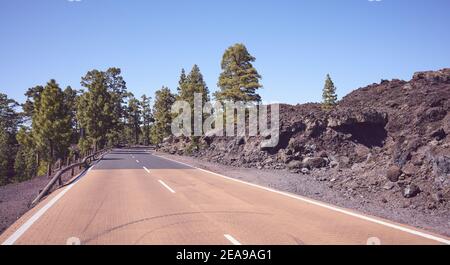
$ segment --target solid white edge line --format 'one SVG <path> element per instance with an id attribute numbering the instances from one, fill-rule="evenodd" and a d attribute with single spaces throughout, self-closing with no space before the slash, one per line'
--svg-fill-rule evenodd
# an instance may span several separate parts
<path id="1" fill-rule="evenodd" d="M 151 173 L 150 172 L 144 165 L 143 168 L 147 173 Z"/>
<path id="2" fill-rule="evenodd" d="M 1 244 L 4 245 L 13 245 L 31 226 L 42 216 L 58 201 L 78 182 L 76 181 L 65 188 L 57 195 L 53 198 L 44 206 L 40 209 L 29 219 L 22 225 L 6 240 Z M 87 174 L 98 162 L 97 162 L 92 166 L 87 170 L 87 171 L 80 174 L 79 177 L 83 174 Z"/>
<path id="3" fill-rule="evenodd" d="M 234 245 L 242 245 L 240 242 L 230 235 L 229 234 L 225 234 L 224 237 L 228 240 Z"/>
<path id="4" fill-rule="evenodd" d="M 445 244 L 450 245 L 450 240 L 419 231 L 414 230 L 409 228 L 390 223 L 367 216 L 353 212 L 349 210 L 339 208 L 317 201 L 300 196 L 276 190 L 266 187 L 244 181 L 225 176 L 208 170 L 203 169 L 181 162 L 172 159 L 157 155 L 152 154 L 157 157 L 175 162 L 186 166 L 206 172 L 229 180 L 248 185 L 268 191 L 272 192 L 305 202 L 311 204 L 325 208 L 348 215 L 361 219 L 374 223 L 382 225 L 395 229 L 418 236 L 439 242 Z"/>
<path id="5" fill-rule="evenodd" d="M 167 189 L 172 193 L 177 193 L 165 183 L 161 180 L 158 181 Z"/>

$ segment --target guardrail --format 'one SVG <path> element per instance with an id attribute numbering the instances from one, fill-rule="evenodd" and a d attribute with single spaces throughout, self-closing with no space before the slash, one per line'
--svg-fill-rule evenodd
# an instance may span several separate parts
<path id="1" fill-rule="evenodd" d="M 81 162 L 72 164 L 64 168 L 59 170 L 46 186 L 39 194 L 31 203 L 29 206 L 30 208 L 35 206 L 41 199 L 48 195 L 56 183 L 58 183 L 59 187 L 63 186 L 64 185 L 62 179 L 63 174 L 71 170 L 71 174 L 73 177 L 74 173 L 74 169 L 78 167 L 80 168 L 83 167 L 87 169 L 89 165 L 92 161 L 95 161 L 102 158 L 106 153 L 110 151 L 110 149 L 105 149 L 89 155 L 84 158 Z"/>

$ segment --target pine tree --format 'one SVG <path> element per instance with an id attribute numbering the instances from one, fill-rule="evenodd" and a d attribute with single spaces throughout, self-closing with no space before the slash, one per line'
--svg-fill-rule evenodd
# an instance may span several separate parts
<path id="1" fill-rule="evenodd" d="M 9 145 L 9 137 L 6 128 L 3 123 L 0 123 L 0 186 L 8 183 L 10 179 L 9 158 L 10 157 L 9 152 L 10 154 Z"/>
<path id="2" fill-rule="evenodd" d="M 105 76 L 107 89 L 110 94 L 110 103 L 112 107 L 111 116 L 111 126 L 107 135 L 108 143 L 111 146 L 116 145 L 119 143 L 121 136 L 124 132 L 127 109 L 126 99 L 132 96 L 131 93 L 127 92 L 127 88 L 126 83 L 121 74 L 121 69 L 113 67 L 108 69 L 103 73 Z"/>
<path id="3" fill-rule="evenodd" d="M 209 93 L 209 89 L 204 81 L 203 76 L 198 66 L 194 65 L 188 76 L 183 76 L 183 71 L 179 82 L 180 84 L 177 97 L 177 100 L 182 100 L 186 101 L 190 103 L 192 110 L 194 106 L 194 93 L 198 93 L 202 94 L 203 99 L 203 103 L 210 100 Z"/>
<path id="4" fill-rule="evenodd" d="M 76 116 L 77 108 L 77 102 L 78 94 L 77 96 L 78 91 L 69 86 L 63 91 L 64 97 L 64 103 L 66 107 L 67 114 L 70 118 L 72 131 L 70 141 L 71 145 L 72 143 L 76 144 L 78 142 L 79 138 L 78 124 Z"/>
<path id="5" fill-rule="evenodd" d="M 185 88 L 187 77 L 185 71 L 185 70 L 186 69 L 182 68 L 179 81 L 179 84 L 177 88 L 178 95 L 179 95 L 187 88 Z"/>
<path id="6" fill-rule="evenodd" d="M 24 112 L 24 116 L 29 120 L 31 120 L 34 113 L 34 105 L 39 103 L 40 97 L 40 96 L 45 87 L 42 86 L 34 86 L 36 87 L 29 88 L 25 94 L 27 98 L 26 103 L 22 104 L 22 108 Z"/>
<path id="7" fill-rule="evenodd" d="M 121 70 L 118 68 L 109 68 L 106 72 L 95 70 L 90 71 L 82 78 L 81 85 L 88 89 L 78 98 L 77 110 L 78 108 L 77 117 L 81 133 L 81 137 L 79 141 L 79 145 L 82 151 L 92 147 L 97 150 L 107 145 L 111 146 L 119 144 L 120 141 L 124 134 L 125 126 L 125 116 L 127 111 L 126 98 L 130 95 L 127 91 L 126 83 L 121 75 Z"/>
<path id="8" fill-rule="evenodd" d="M 327 75 L 323 91 L 323 100 L 322 107 L 323 109 L 328 111 L 334 108 L 337 102 L 337 98 L 336 89 L 334 84 L 329 74 L 327 74 Z"/>
<path id="9" fill-rule="evenodd" d="M 194 65 L 191 70 L 188 76 L 183 79 L 183 71 L 182 74 L 182 78 L 180 78 L 180 86 L 179 93 L 177 96 L 177 100 L 182 100 L 188 102 L 191 108 L 191 128 L 192 136 L 194 133 L 194 118 L 195 120 L 194 111 L 194 104 L 195 94 L 198 93 L 202 95 L 202 105 L 197 107 L 203 108 L 203 105 L 210 100 L 209 91 L 199 67 L 196 65 Z M 196 147 L 198 144 L 198 138 L 193 136 L 191 138 L 191 147 Z M 201 122 L 200 126 L 202 126 L 203 122 L 207 117 L 203 116 Z"/>
<path id="10" fill-rule="evenodd" d="M 16 173 L 15 178 L 16 180 L 21 181 L 27 180 L 32 178 L 36 176 L 38 167 L 34 145 L 33 137 L 31 131 L 23 126 L 17 134 L 16 138 L 19 144 L 19 148 L 15 160 L 14 168 Z"/>
<path id="11" fill-rule="evenodd" d="M 262 98 L 255 92 L 262 87 L 259 81 L 260 81 L 261 77 L 251 63 L 256 59 L 252 56 L 251 56 L 246 47 L 242 44 L 236 44 L 226 50 L 223 56 L 221 64 L 222 72 L 220 75 L 218 83 L 220 90 L 214 94 L 215 98 L 220 101 L 240 101 L 249 102 L 253 101 L 260 102 Z"/>
<path id="12" fill-rule="evenodd" d="M 133 97 L 132 96 L 128 102 L 128 112 L 127 116 L 129 128 L 130 128 L 133 134 L 133 140 L 129 142 L 131 142 L 135 145 L 139 143 L 140 127 L 142 122 L 141 118 L 141 114 L 140 103 L 136 98 Z"/>
<path id="13" fill-rule="evenodd" d="M 108 89 L 105 73 L 97 70 L 91 70 L 82 79 L 81 85 L 89 89 L 79 97 L 77 108 L 78 109 L 77 116 L 78 120 L 82 129 L 82 136 L 80 140 L 80 147 L 84 150 L 89 147 L 90 143 L 95 150 L 99 150 L 107 144 L 107 136 L 111 131 L 115 123 L 114 116 L 115 104 L 113 103 L 112 96 Z"/>
<path id="14" fill-rule="evenodd" d="M 19 105 L 13 100 L 8 98 L 7 95 L 0 93 L 0 185 L 6 184 L 10 182 L 14 176 L 14 158 L 16 154 L 17 150 L 17 142 L 15 138 L 17 131 L 17 127 L 20 122 L 20 118 L 18 114 L 15 109 Z"/>
<path id="15" fill-rule="evenodd" d="M 154 122 L 153 116 L 151 108 L 151 97 L 147 97 L 145 94 L 141 97 L 141 100 L 140 104 L 142 112 L 143 128 L 143 136 L 145 146 L 150 144 L 150 127 L 152 122 Z"/>
<path id="16" fill-rule="evenodd" d="M 15 100 L 8 98 L 7 94 L 0 93 L 0 123 L 2 123 L 4 127 L 3 127 L 10 135 L 14 135 L 16 133 L 18 124 L 20 123 L 20 118 L 17 112 L 16 113 L 16 109 L 19 105 Z"/>
<path id="17" fill-rule="evenodd" d="M 157 144 L 162 142 L 164 138 L 168 137 L 171 133 L 171 125 L 172 119 L 171 108 L 175 101 L 175 96 L 171 93 L 170 89 L 166 87 L 161 87 L 163 88 L 155 92 L 155 102 L 153 107 L 153 111 L 155 122 L 151 132 L 152 136 L 152 141 Z"/>
<path id="18" fill-rule="evenodd" d="M 41 94 L 41 97 L 38 104 L 35 104 L 34 108 L 33 123 L 33 137 L 37 148 L 43 156 L 44 161 L 50 165 L 58 158 L 64 158 L 68 153 L 72 131 L 70 117 L 68 108 L 65 104 L 65 99 L 64 94 L 55 80 L 51 80 L 47 84 Z"/>

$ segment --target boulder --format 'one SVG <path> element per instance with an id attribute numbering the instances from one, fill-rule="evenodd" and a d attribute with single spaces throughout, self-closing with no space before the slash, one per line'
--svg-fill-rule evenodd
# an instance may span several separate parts
<path id="1" fill-rule="evenodd" d="M 431 137 L 439 141 L 443 139 L 447 136 L 447 134 L 444 130 L 444 129 L 440 128 L 442 129 L 439 129 L 435 131 L 431 134 Z"/>
<path id="2" fill-rule="evenodd" d="M 405 187 L 403 191 L 403 196 L 406 198 L 412 198 L 416 196 L 420 193 L 420 189 L 417 185 L 413 184 L 410 184 Z"/>
<path id="3" fill-rule="evenodd" d="M 339 163 L 336 161 L 331 161 L 329 165 L 330 165 L 331 168 L 335 168 L 339 166 Z"/>
<path id="4" fill-rule="evenodd" d="M 308 157 L 303 160 L 303 164 L 305 168 L 311 169 L 322 168 L 327 166 L 327 163 L 325 159 L 321 157 Z"/>
<path id="5" fill-rule="evenodd" d="M 442 193 L 440 192 L 436 192 L 438 193 L 432 194 L 432 196 L 433 200 L 438 203 L 442 203 L 444 201 L 444 197 Z"/>
<path id="6" fill-rule="evenodd" d="M 435 161 L 435 166 L 438 172 L 442 174 L 450 174 L 450 156 L 444 156 L 446 155 L 438 157 L 437 158 Z"/>
<path id="7" fill-rule="evenodd" d="M 392 182 L 387 182 L 383 187 L 383 189 L 388 190 L 392 190 L 395 186 L 396 185 Z"/>
<path id="8" fill-rule="evenodd" d="M 386 178 L 392 182 L 397 182 L 402 174 L 402 173 L 401 169 L 397 166 L 392 166 L 387 170 L 386 177 Z"/>
<path id="9" fill-rule="evenodd" d="M 301 172 L 306 175 L 310 173 L 310 170 L 307 168 L 303 168 L 302 167 Z"/>
<path id="10" fill-rule="evenodd" d="M 287 167 L 291 170 L 303 168 L 303 163 L 300 161 L 292 161 L 288 163 Z"/>
<path id="11" fill-rule="evenodd" d="M 424 80 L 431 83 L 441 82 L 446 83 L 450 82 L 450 69 L 446 68 L 448 69 L 444 69 L 437 71 L 430 71 L 416 72 L 413 77 L 413 81 L 417 81 Z"/>

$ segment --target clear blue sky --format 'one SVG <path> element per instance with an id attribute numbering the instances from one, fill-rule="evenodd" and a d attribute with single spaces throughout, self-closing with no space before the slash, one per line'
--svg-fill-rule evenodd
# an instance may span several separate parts
<path id="1" fill-rule="evenodd" d="M 263 77 L 264 89 L 260 92 L 265 101 L 278 101 L 290 103 L 302 103 L 320 100 L 325 74 L 330 73 L 338 88 L 338 94 L 342 96 L 357 88 L 385 79 L 399 78 L 408 80 L 415 71 L 450 67 L 450 0 L 383 0 L 377 3 L 366 0 L 229 0 L 225 1 L 211 0 L 82 0 L 76 3 L 65 0 L 0 0 L 0 91 L 23 103 L 25 90 L 35 85 L 44 84 L 51 78 L 56 79 L 62 87 L 69 85 L 79 89 L 80 77 L 93 68 L 104 69 L 110 66 L 120 67 L 131 91 L 139 96 L 144 93 L 153 96 L 154 91 L 165 84 L 175 91 L 181 67 L 190 69 L 193 64 L 198 64 L 211 91 L 215 91 L 223 51 L 232 44 L 240 42 L 246 44 L 249 50 L 257 59 L 255 66 Z"/>

